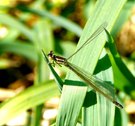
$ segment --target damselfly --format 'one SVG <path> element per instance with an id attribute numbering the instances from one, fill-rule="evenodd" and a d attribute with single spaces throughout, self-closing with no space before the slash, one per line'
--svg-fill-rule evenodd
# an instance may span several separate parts
<path id="1" fill-rule="evenodd" d="M 102 25 L 97 28 L 97 29 L 87 40 L 79 49 L 68 58 L 67 59 L 63 57 L 54 55 L 52 50 L 51 52 L 50 50 L 50 54 L 49 52 L 48 57 L 52 59 L 53 62 L 51 64 L 55 65 L 55 63 L 59 65 L 63 65 L 70 69 L 71 70 L 76 74 L 85 82 L 92 88 L 97 92 L 105 97 L 117 106 L 117 107 L 122 108 L 124 107 L 119 103 L 117 101 L 115 97 L 115 93 L 114 88 L 113 86 L 98 78 L 94 76 L 89 74 L 85 71 L 79 68 L 73 64 L 72 64 L 67 60 L 69 59 L 78 52 L 85 46 L 89 43 L 94 39 L 103 31 L 107 24 L 105 23 L 102 24 Z M 45 55 L 44 51 L 42 50 L 44 55 Z"/>

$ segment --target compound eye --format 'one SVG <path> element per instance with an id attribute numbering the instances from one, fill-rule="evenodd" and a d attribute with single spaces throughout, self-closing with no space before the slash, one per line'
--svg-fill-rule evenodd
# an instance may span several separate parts
<path id="1" fill-rule="evenodd" d="M 53 56 L 53 51 L 50 51 L 48 55 L 46 56 L 51 57 Z"/>

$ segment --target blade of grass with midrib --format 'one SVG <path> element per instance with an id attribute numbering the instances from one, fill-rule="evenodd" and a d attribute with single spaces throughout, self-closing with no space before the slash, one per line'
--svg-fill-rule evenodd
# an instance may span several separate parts
<path id="1" fill-rule="evenodd" d="M 107 29 L 110 30 L 116 20 L 119 13 L 126 1 L 122 0 L 116 2 L 114 1 L 106 1 L 102 0 L 104 1 L 98 1 L 96 5 L 95 10 L 93 14 L 87 22 L 84 29 L 77 48 L 79 48 L 87 39 L 96 28 L 105 21 L 109 23 Z M 77 86 L 72 87 L 72 91 L 70 88 L 71 87 L 66 85 L 66 88 L 64 85 L 64 89 L 62 93 L 62 96 L 57 119 L 57 125 L 72 125 L 72 126 L 76 125 L 77 119 L 81 108 L 81 104 L 78 108 L 76 105 L 77 103 L 81 103 L 80 101 L 84 101 L 83 97 L 80 98 L 79 94 L 81 93 L 82 97 L 86 94 L 86 90 L 83 86 L 82 90 Z M 114 106 L 103 97 L 101 96 L 97 96 L 97 104 L 93 106 L 83 108 L 83 115 L 82 125 L 85 126 L 100 126 L 109 125 L 109 126 L 113 125 L 114 115 Z M 105 35 L 102 34 L 95 40 L 93 42 L 76 54 L 72 60 L 72 63 L 90 72 L 92 74 L 94 70 L 98 61 L 98 59 L 101 53 L 105 43 Z M 107 68 L 109 69 L 104 70 L 104 73 L 101 73 L 102 77 L 101 79 L 106 80 L 112 81 L 112 77 L 111 68 Z M 77 76 L 71 72 L 70 71 L 67 77 L 68 80 L 78 80 Z M 72 93 L 75 89 L 76 93 L 74 94 Z M 96 100 L 94 99 L 88 99 L 91 100 Z M 77 88 L 79 89 L 77 92 Z"/>

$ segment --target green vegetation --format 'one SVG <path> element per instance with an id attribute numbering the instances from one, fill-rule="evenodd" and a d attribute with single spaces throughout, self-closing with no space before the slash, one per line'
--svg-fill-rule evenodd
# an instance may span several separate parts
<path id="1" fill-rule="evenodd" d="M 0 62 L 6 59 L 4 63 L 0 63 L 0 70 L 9 71 L 10 68 L 15 69 L 20 67 L 24 62 L 30 69 L 30 73 L 34 73 L 32 83 L 20 93 L 15 96 L 4 101 L 0 105 L 0 125 L 3 125 L 26 110 L 31 109 L 33 113 L 30 122 L 28 120 L 26 125 L 36 126 L 41 125 L 42 110 L 46 101 L 56 96 L 60 96 L 60 102 L 58 112 L 54 125 L 61 126 L 111 126 L 127 126 L 128 121 L 128 117 L 125 109 L 115 109 L 114 105 L 104 97 L 92 92 L 92 89 L 82 86 L 81 80 L 72 72 L 69 70 L 64 81 L 60 77 L 51 65 L 45 60 L 41 50 L 43 49 L 47 55 L 50 50 L 54 50 L 58 54 L 67 57 L 69 56 L 84 43 L 97 28 L 100 25 L 104 22 L 108 23 L 106 30 L 88 45 L 75 55 L 70 62 L 96 76 L 102 80 L 113 84 L 117 91 L 116 94 L 118 100 L 125 108 L 126 98 L 135 100 L 135 79 L 124 63 L 117 51 L 114 41 L 112 38 L 111 33 L 115 39 L 118 31 L 126 21 L 130 11 L 133 6 L 133 2 L 124 0 L 114 1 L 110 1 L 100 0 L 96 2 L 94 1 L 78 1 L 61 3 L 45 2 L 41 0 L 28 3 L 17 3 L 13 5 L 0 6 L 1 10 L 0 19 L 1 28 L 6 28 L 7 32 L 4 37 L 0 37 Z M 51 71 L 54 74 L 55 81 L 49 79 Z M 18 77 L 16 80 L 22 80 L 26 78 L 24 74 Z M 74 41 L 79 38 L 79 41 L 76 48 Z M 14 75 L 18 74 L 18 72 L 11 73 Z M 63 72 L 65 76 L 65 70 L 63 66 Z M 7 75 L 6 78 L 10 80 Z M 126 16 L 120 16 L 124 14 Z M 5 86 L 6 89 L 9 86 Z M 1 82 L 7 81 L 5 80 Z"/>

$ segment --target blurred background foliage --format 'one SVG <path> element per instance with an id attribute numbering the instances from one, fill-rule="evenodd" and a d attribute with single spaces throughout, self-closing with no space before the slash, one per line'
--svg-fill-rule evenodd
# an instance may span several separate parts
<path id="1" fill-rule="evenodd" d="M 23 114 L 23 121 L 21 125 L 24 124 L 30 125 L 31 124 L 38 125 L 42 121 L 42 125 L 51 125 L 56 116 L 59 99 L 58 97 L 60 94 L 55 83 L 52 79 L 50 72 L 47 68 L 47 65 L 44 61 L 41 51 L 43 48 L 47 53 L 51 50 L 55 51 L 56 53 L 67 57 L 74 52 L 77 43 L 81 34 L 83 28 L 87 20 L 92 13 L 96 0 L 68 0 L 24 0 L 1 0 L 0 3 L 0 93 L 1 107 L 7 104 L 2 102 L 7 100 L 21 92 L 24 91 L 25 95 L 23 97 L 32 96 L 28 99 L 26 98 L 23 102 L 27 104 L 21 106 L 19 100 L 17 101 L 19 105 L 15 108 L 16 110 L 10 112 L 16 111 L 17 115 L 27 109 L 28 109 L 27 113 Z M 117 48 L 122 57 L 123 61 L 132 73 L 135 76 L 135 4 L 134 0 L 128 0 L 116 22 L 111 34 L 112 34 L 116 42 Z M 120 91 L 119 95 L 124 102 L 127 114 L 129 117 L 129 125 L 135 124 L 135 102 L 133 98 L 129 95 L 122 91 Z M 9 121 L 12 117 L 12 115 L 8 114 L 8 118 L 4 112 L 5 119 L 5 123 L 17 125 L 17 122 Z M 56 69 L 60 75 L 64 78 L 66 70 L 60 67 L 60 72 Z M 11 100 L 11 104 L 7 105 L 7 110 L 10 109 L 10 105 L 14 105 Z M 31 110 L 31 107 L 34 107 L 38 105 L 39 106 Z M 2 117 L 4 113 L 0 113 L 0 117 Z M 45 104 L 40 105 L 40 104 L 45 102 Z M 36 97 L 35 94 L 39 94 Z M 36 89 L 36 92 L 33 91 Z"/>

